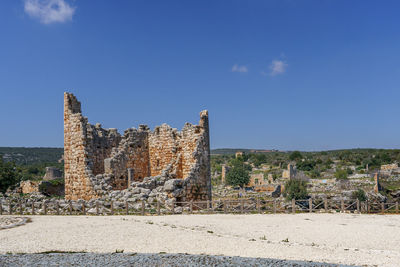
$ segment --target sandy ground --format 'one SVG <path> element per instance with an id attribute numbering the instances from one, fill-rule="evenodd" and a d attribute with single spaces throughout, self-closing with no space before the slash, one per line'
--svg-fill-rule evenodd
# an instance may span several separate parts
<path id="1" fill-rule="evenodd" d="M 32 222 L 25 225 L 9 229 L 0 230 L 0 254 L 10 253 L 31 253 L 58 250 L 62 251 L 111 252 L 118 250 L 141 253 L 184 253 L 268 258 L 356 265 L 400 266 L 400 215 L 312 214 L 270 214 L 268 215 L 180 215 L 143 217 L 138 216 L 30 216 Z"/>

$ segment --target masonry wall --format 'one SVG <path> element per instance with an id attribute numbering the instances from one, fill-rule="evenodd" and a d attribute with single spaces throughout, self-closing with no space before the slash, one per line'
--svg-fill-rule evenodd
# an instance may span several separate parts
<path id="1" fill-rule="evenodd" d="M 64 96 L 64 165 L 65 187 L 65 198 L 73 200 L 80 199 L 88 200 L 97 197 L 97 196 L 90 182 L 89 176 L 87 174 L 87 168 L 90 163 L 90 153 L 86 149 L 87 142 L 86 141 L 86 131 L 87 119 L 82 116 L 81 111 L 81 103 L 71 94 L 65 93 Z"/>
<path id="2" fill-rule="evenodd" d="M 177 130 L 172 128 L 166 124 L 160 126 L 155 128 L 154 131 L 149 133 L 149 137 L 148 141 L 149 145 L 149 153 L 150 171 L 150 175 L 153 176 L 160 175 L 163 169 L 164 169 L 170 164 L 175 165 L 176 168 L 175 160 L 178 156 L 179 151 L 180 153 L 179 142 L 180 137 Z"/>
<path id="3" fill-rule="evenodd" d="M 162 175 L 167 169 L 170 177 L 184 180 L 184 189 L 185 193 L 181 200 L 204 200 L 211 199 L 211 188 L 210 161 L 208 122 L 208 111 L 201 112 L 199 125 L 193 125 L 187 122 L 181 132 L 176 129 L 164 124 L 151 131 L 146 125 L 140 125 L 139 129 L 131 128 L 125 131 L 123 137 L 114 129 L 103 129 L 100 124 L 93 125 L 89 124 L 87 118 L 83 117 L 81 111 L 81 105 L 72 94 L 64 93 L 64 131 L 65 189 L 66 199 L 92 199 L 98 197 L 98 192 L 91 181 L 103 174 L 113 178 L 111 183 L 113 190 L 122 190 L 128 188 L 128 168 L 133 174 L 134 181 L 142 181 L 145 177 Z"/>

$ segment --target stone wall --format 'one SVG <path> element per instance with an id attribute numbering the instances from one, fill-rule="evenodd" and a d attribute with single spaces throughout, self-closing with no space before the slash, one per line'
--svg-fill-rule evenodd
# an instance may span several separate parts
<path id="1" fill-rule="evenodd" d="M 62 171 L 57 168 L 53 167 L 46 167 L 46 171 L 44 176 L 43 179 L 43 180 L 47 180 L 46 181 L 55 179 L 62 178 Z"/>
<path id="2" fill-rule="evenodd" d="M 26 194 L 34 193 L 35 192 L 39 192 L 39 185 L 40 181 L 35 181 L 27 180 L 25 181 L 21 181 L 19 187 L 21 191 L 21 193 Z"/>
<path id="3" fill-rule="evenodd" d="M 381 165 L 381 170 L 385 171 L 387 170 L 391 170 L 399 168 L 399 167 L 398 163 L 392 163 L 394 164 Z"/>
<path id="4" fill-rule="evenodd" d="M 151 177 L 157 177 L 162 176 L 162 184 L 159 178 L 156 183 L 163 186 L 170 179 L 178 179 L 182 180 L 174 189 L 179 189 L 179 193 L 167 193 L 168 197 L 177 200 L 211 200 L 210 150 L 209 138 L 208 111 L 201 111 L 199 126 L 186 123 L 181 132 L 164 124 L 151 131 L 146 125 L 140 125 L 139 129 L 131 128 L 125 131 L 122 136 L 114 129 L 103 129 L 100 124 L 93 125 L 89 124 L 87 118 L 82 116 L 80 103 L 72 94 L 64 93 L 64 150 L 65 172 L 65 194 L 67 199 L 83 199 L 87 200 L 101 197 L 108 194 L 114 190 L 124 190 L 133 186 L 141 186 L 152 181 Z M 128 175 L 135 182 L 128 184 Z"/>
<path id="5" fill-rule="evenodd" d="M 284 178 L 288 179 L 292 179 L 296 178 L 297 172 L 296 166 L 293 166 L 295 165 L 289 163 L 287 167 L 287 170 L 284 170 L 282 176 Z"/>
<path id="6" fill-rule="evenodd" d="M 81 198 L 87 200 L 98 197 L 90 181 L 89 174 L 93 172 L 93 153 L 89 152 L 87 144 L 89 139 L 87 129 L 88 123 L 87 118 L 83 117 L 81 113 L 81 105 L 74 95 L 66 93 L 64 95 L 64 166 L 65 188 L 65 193 L 66 199 L 76 200 Z"/>

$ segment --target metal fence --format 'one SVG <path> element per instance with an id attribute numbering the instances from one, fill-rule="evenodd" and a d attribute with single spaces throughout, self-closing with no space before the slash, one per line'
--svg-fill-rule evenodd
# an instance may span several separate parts
<path id="1" fill-rule="evenodd" d="M 269 200 L 250 198 L 240 198 L 238 199 L 231 199 L 207 201 L 174 202 L 166 203 L 160 202 L 148 203 L 144 201 L 139 202 L 97 201 L 76 201 L 54 200 L 36 201 L 28 199 L 12 200 L 0 200 L 0 215 L 106 215 L 156 215 L 179 214 L 262 214 L 287 213 L 320 213 L 324 212 L 328 213 L 337 212 L 379 214 L 399 214 L 399 203 L 377 202 L 350 200 L 308 199 L 287 201 L 279 199 L 273 200 Z"/>

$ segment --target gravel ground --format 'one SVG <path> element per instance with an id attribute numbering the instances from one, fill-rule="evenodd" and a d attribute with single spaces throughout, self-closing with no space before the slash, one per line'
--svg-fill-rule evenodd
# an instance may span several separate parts
<path id="1" fill-rule="evenodd" d="M 237 215 L 181 215 L 159 216 L 30 216 L 32 222 L 22 226 L 0 230 L 0 254 L 13 253 L 37 253 L 56 250 L 74 252 L 112 253 L 118 250 L 124 250 L 124 253 L 149 253 L 153 254 L 166 253 L 187 253 L 193 255 L 237 256 L 242 257 L 326 263 L 349 265 L 388 266 L 399 266 L 400 258 L 400 215 L 320 214 L 305 214 Z"/>
<path id="2" fill-rule="evenodd" d="M 281 267 L 285 266 L 328 267 L 338 266 L 340 265 L 312 262 L 304 262 L 273 259 L 253 258 L 232 257 L 222 256 L 198 255 L 172 254 L 125 254 L 120 253 L 108 254 L 82 253 L 54 253 L 49 254 L 35 254 L 13 255 L 0 255 L 0 263 L 4 266 L 94 266 L 182 266 L 268 266 Z"/>

